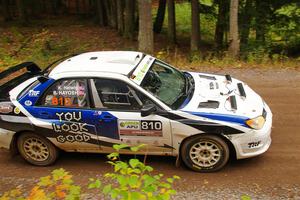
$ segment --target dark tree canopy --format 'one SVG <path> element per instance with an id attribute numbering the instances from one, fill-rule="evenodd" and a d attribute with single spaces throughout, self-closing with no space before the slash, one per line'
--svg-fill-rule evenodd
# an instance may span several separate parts
<path id="1" fill-rule="evenodd" d="M 52 15 L 58 17 L 71 15 L 89 18 L 99 26 L 114 29 L 126 39 L 137 41 L 141 34 L 146 36 L 150 34 L 143 25 L 151 23 L 153 28 L 151 32 L 164 34 L 169 46 L 172 47 L 179 45 L 183 36 L 178 28 L 179 24 L 176 17 L 191 16 L 189 24 L 183 24 L 189 28 L 190 51 L 198 51 L 204 48 L 200 44 L 201 36 L 204 43 L 205 37 L 202 37 L 206 30 L 200 24 L 205 23 L 202 19 L 208 17 L 211 19 L 210 24 L 213 36 L 211 41 L 213 50 L 228 52 L 235 57 L 242 54 L 264 48 L 266 52 L 271 52 L 292 55 L 299 55 L 300 38 L 299 34 L 300 30 L 300 5 L 299 0 L 187 0 L 180 1 L 172 0 L 154 0 L 149 4 L 146 0 L 147 6 L 141 6 L 139 0 L 53 0 L 49 1 L 43 0 L 0 0 L 1 19 L 6 23 L 10 21 L 17 21 L 22 25 L 29 25 L 31 21 L 46 18 Z M 183 4 L 188 4 L 190 7 L 182 16 L 178 16 L 177 10 Z M 145 13 L 151 13 L 151 18 L 145 17 Z"/>

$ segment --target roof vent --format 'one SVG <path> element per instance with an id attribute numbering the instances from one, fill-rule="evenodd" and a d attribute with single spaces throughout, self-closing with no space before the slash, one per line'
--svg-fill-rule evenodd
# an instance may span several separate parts
<path id="1" fill-rule="evenodd" d="M 90 60 L 95 60 L 99 57 L 91 57 Z"/>

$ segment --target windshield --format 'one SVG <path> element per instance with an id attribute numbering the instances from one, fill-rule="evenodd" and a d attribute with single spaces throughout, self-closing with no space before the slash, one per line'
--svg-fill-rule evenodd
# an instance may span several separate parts
<path id="1" fill-rule="evenodd" d="M 187 83 L 185 75 L 181 72 L 162 62 L 155 60 L 142 81 L 141 86 L 146 90 L 151 93 L 163 102 L 173 109 L 177 109 L 181 105 L 185 98 L 184 98 L 186 91 L 186 85 Z"/>

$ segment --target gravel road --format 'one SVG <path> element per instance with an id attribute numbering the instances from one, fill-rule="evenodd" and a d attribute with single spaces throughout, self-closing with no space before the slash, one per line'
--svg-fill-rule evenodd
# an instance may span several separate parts
<path id="1" fill-rule="evenodd" d="M 178 168 L 175 167 L 175 158 L 169 157 L 149 156 L 148 163 L 167 176 L 178 175 L 182 178 L 175 186 L 179 193 L 173 198 L 177 200 L 190 199 L 240 199 L 242 195 L 247 195 L 254 199 L 300 199 L 300 70 L 284 70 L 232 69 L 228 70 L 204 69 L 204 71 L 226 74 L 225 73 L 233 74 L 233 76 L 246 82 L 265 99 L 271 108 L 274 115 L 274 120 L 272 136 L 272 145 L 268 152 L 260 156 L 254 158 L 242 160 L 231 160 L 224 170 L 214 173 L 205 174 L 192 172 L 182 166 Z M 24 162 L 19 156 L 12 158 L 6 150 L 0 149 L 0 194 L 17 186 L 31 187 L 38 177 L 45 176 L 54 169 L 62 167 L 69 171 L 76 176 L 75 180 L 80 183 L 85 184 L 89 177 L 98 176 L 106 172 L 110 171 L 110 166 L 104 162 L 106 161 L 105 155 L 95 154 L 63 153 L 55 166 L 47 167 L 34 167 Z M 92 196 L 87 195 L 84 199 L 93 199 Z"/>

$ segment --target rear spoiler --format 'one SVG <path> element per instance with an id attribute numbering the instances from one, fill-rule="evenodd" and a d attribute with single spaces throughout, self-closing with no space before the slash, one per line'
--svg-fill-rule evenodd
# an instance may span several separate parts
<path id="1" fill-rule="evenodd" d="M 8 69 L 0 73 L 0 99 L 7 99 L 9 96 L 9 91 L 21 83 L 37 75 L 41 74 L 41 70 L 38 66 L 38 65 L 32 62 L 25 62 L 18 65 L 11 67 Z M 22 70 L 26 68 L 25 72 Z M 15 75 L 13 74 L 16 73 Z M 11 76 L 13 77 L 8 77 Z"/>

